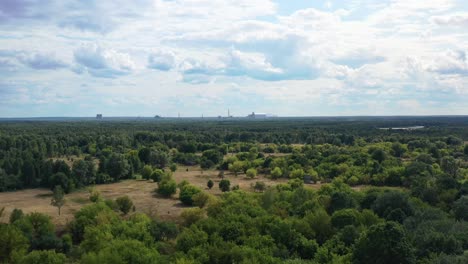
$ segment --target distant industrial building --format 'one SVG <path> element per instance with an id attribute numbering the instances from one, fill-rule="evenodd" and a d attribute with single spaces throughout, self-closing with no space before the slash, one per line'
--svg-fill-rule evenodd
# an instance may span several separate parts
<path id="1" fill-rule="evenodd" d="M 97 114 L 96 117 L 96 119 L 102 119 L 103 117 L 103 115 L 101 114 Z"/>
<path id="2" fill-rule="evenodd" d="M 246 117 L 251 118 L 266 118 L 275 117 L 274 115 L 263 113 L 257 113 L 253 112 Z"/>

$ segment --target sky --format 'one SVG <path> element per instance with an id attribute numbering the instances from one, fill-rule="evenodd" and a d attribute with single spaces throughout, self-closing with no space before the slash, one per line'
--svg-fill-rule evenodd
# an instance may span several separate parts
<path id="1" fill-rule="evenodd" d="M 66 0 L 0 0 L 0 117 L 94 116 L 98 113 L 108 116 L 200 116 L 227 115 L 227 108 L 235 116 L 245 116 L 254 111 L 284 116 L 417 115 L 468 115 L 468 4 L 467 0 L 279 0 Z"/>

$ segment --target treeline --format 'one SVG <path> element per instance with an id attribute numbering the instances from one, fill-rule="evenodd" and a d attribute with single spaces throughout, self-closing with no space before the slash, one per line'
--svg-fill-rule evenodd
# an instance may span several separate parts
<path id="1" fill-rule="evenodd" d="M 24 215 L 21 210 L 13 210 L 9 224 L 0 224 L 0 263 L 82 263 L 86 264 L 127 263 L 334 263 L 448 263 L 461 264 L 467 262 L 468 236 L 467 210 L 468 196 L 464 196 L 454 203 L 451 212 L 444 212 L 403 191 L 372 188 L 361 192 L 354 191 L 346 184 L 338 179 L 316 191 L 305 187 L 301 181 L 292 180 L 288 183 L 267 189 L 264 193 L 247 193 L 241 190 L 228 192 L 219 198 L 211 197 L 208 202 L 195 208 L 186 209 L 182 214 L 179 224 L 159 220 L 143 214 L 131 212 L 132 203 L 126 198 L 120 198 L 115 201 L 102 199 L 94 192 L 89 195 L 94 203 L 81 209 L 67 226 L 64 232 L 57 236 L 49 217 L 38 213 Z M 186 197 L 197 196 L 203 192 L 199 190 Z M 186 188 L 187 184 L 179 184 L 180 189 Z"/>

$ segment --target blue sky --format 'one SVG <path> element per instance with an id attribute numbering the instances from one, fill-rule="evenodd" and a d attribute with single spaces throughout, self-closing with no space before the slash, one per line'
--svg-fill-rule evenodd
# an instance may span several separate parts
<path id="1" fill-rule="evenodd" d="M 97 112 L 109 116 L 176 116 L 179 111 L 182 116 L 214 116 L 225 114 L 229 108 L 234 115 L 244 116 L 253 111 L 270 113 L 283 116 L 351 115 L 397 115 L 468 114 L 468 4 L 463 0 L 349 0 L 310 1 L 230 0 L 112 0 L 1 0 L 0 5 L 0 117 L 59 116 L 94 116 Z"/>

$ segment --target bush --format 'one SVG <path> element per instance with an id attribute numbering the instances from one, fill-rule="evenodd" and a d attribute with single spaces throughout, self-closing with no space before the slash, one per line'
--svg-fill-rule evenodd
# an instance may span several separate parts
<path id="1" fill-rule="evenodd" d="M 52 264 L 61 264 L 66 262 L 66 257 L 64 254 L 58 253 L 52 250 L 48 250 L 50 251 L 33 251 L 21 259 L 19 263 L 22 264 L 45 264 L 43 263 Z"/>
<path id="2" fill-rule="evenodd" d="M 123 196 L 116 199 L 116 202 L 120 211 L 125 215 L 128 213 L 133 206 L 133 203 L 131 199 L 127 196 Z"/>
<path id="3" fill-rule="evenodd" d="M 157 193 L 165 197 L 170 197 L 177 192 L 177 185 L 175 181 L 171 179 L 166 179 L 158 183 L 158 186 Z"/>
<path id="4" fill-rule="evenodd" d="M 281 169 L 279 167 L 275 167 L 271 172 L 271 178 L 273 179 L 277 179 L 281 177 L 282 177 L 283 173 Z"/>
<path id="5" fill-rule="evenodd" d="M 208 203 L 211 198 L 212 197 L 208 194 L 204 192 L 199 192 L 192 196 L 193 204 L 201 208 L 205 207 Z"/>
<path id="6" fill-rule="evenodd" d="M 226 179 L 224 179 L 219 182 L 219 187 L 222 192 L 226 192 L 230 190 L 230 181 Z"/>
<path id="7" fill-rule="evenodd" d="M 251 168 L 246 171 L 246 175 L 247 177 L 252 179 L 256 177 L 257 175 L 257 170 L 253 168 Z"/>
<path id="8" fill-rule="evenodd" d="M 89 200 L 94 203 L 96 203 L 100 201 L 101 199 L 100 192 L 94 188 L 91 188 L 89 192 L 90 192 Z"/>
<path id="9" fill-rule="evenodd" d="M 15 222 L 16 221 L 21 219 L 24 215 L 23 211 L 20 209 L 15 208 L 10 215 L 9 224 L 10 222 L 10 224 Z"/>
<path id="10" fill-rule="evenodd" d="M 454 214 L 457 219 L 460 220 L 468 221 L 468 195 L 464 195 L 466 196 L 462 196 L 461 198 L 454 202 L 453 209 Z"/>
<path id="11" fill-rule="evenodd" d="M 254 186 L 254 190 L 256 191 L 263 192 L 266 188 L 266 184 L 263 182 L 259 182 L 257 181 Z"/>
<path id="12" fill-rule="evenodd" d="M 182 203 L 189 206 L 193 205 L 193 201 L 192 197 L 196 194 L 201 192 L 202 191 L 198 188 L 192 185 L 187 184 L 189 185 L 184 185 L 180 190 L 179 198 Z"/>
<path id="13" fill-rule="evenodd" d="M 160 182 L 165 176 L 165 174 L 163 170 L 159 169 L 155 169 L 152 173 L 151 175 L 151 179 L 155 182 Z"/>
<path id="14" fill-rule="evenodd" d="M 153 173 L 153 170 L 151 166 L 149 165 L 145 165 L 142 170 L 141 173 L 143 178 L 147 180 L 149 180 L 151 177 Z"/>
<path id="15" fill-rule="evenodd" d="M 207 187 L 210 189 L 212 189 L 213 185 L 214 187 L 214 182 L 211 180 L 210 179 L 207 183 Z"/>

